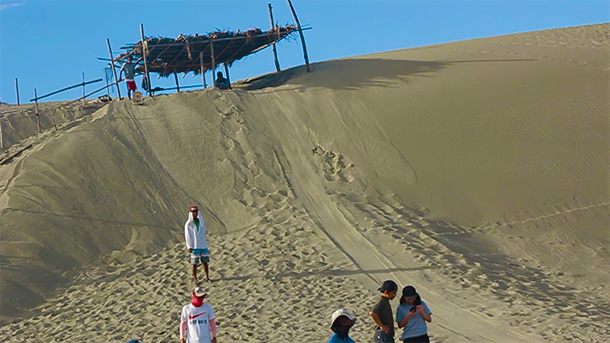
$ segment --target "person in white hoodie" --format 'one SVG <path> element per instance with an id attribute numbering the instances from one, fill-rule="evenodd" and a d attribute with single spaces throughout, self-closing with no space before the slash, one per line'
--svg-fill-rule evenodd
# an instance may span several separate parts
<path id="1" fill-rule="evenodd" d="M 197 266 L 201 263 L 203 266 L 207 282 L 212 281 L 209 277 L 209 269 L 208 264 L 210 260 L 210 256 L 207 239 L 207 229 L 204 221 L 199 211 L 197 206 L 191 206 L 188 218 L 185 224 L 185 235 L 186 245 L 189 252 L 192 268 L 193 281 L 197 284 L 198 283 L 197 272 Z"/>

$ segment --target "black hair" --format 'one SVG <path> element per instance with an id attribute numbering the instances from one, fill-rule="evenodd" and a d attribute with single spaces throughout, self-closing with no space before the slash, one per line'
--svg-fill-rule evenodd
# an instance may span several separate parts
<path id="1" fill-rule="evenodd" d="M 421 304 L 421 297 L 418 295 L 417 295 L 413 304 L 413 306 L 416 306 Z M 400 304 L 406 304 L 406 301 L 404 297 L 402 296 L 401 295 L 399 302 L 400 300 Z"/>

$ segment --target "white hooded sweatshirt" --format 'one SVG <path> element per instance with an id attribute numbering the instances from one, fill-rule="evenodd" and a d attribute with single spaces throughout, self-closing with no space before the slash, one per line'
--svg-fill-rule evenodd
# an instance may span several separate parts
<path id="1" fill-rule="evenodd" d="M 204 249 L 207 251 L 208 247 L 207 236 L 207 228 L 205 223 L 200 213 L 198 211 L 199 227 L 198 229 L 194 221 L 193 214 L 192 212 L 189 212 L 188 219 L 185 224 L 185 235 L 186 245 L 188 249 Z"/>

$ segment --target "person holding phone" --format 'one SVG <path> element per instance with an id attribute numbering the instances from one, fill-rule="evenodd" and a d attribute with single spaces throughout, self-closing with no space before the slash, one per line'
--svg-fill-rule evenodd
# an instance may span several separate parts
<path id="1" fill-rule="evenodd" d="M 432 314 L 425 302 L 421 300 L 421 298 L 413 286 L 407 286 L 403 288 L 402 295 L 400 299 L 400 304 L 397 309 L 396 321 L 397 321 L 398 328 L 403 328 L 403 333 L 401 337 L 402 342 L 407 343 L 429 343 L 430 341 L 427 332 L 427 326 L 426 322 L 430 323 L 432 321 L 431 314 Z"/>

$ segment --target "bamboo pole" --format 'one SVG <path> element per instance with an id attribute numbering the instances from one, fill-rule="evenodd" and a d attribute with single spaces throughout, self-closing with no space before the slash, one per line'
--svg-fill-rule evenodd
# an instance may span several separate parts
<path id="1" fill-rule="evenodd" d="M 276 45 L 274 42 L 272 45 L 274 57 L 275 67 L 276 65 L 276 69 L 278 72 L 282 69 L 280 69 L 280 65 L 278 59 Z M 271 28 L 272 30 L 275 29 L 271 3 L 268 3 L 268 9 L 270 18 Z M 278 31 L 278 35 L 279 37 L 279 33 Z"/>
<path id="2" fill-rule="evenodd" d="M 122 100 L 118 83 L 118 80 L 115 67 L 114 60 L 112 53 L 112 51 L 109 39 L 107 37 L 107 44 L 109 52 L 111 65 L 113 72 L 113 76 L 114 74 L 116 88 L 118 97 L 119 97 L 119 100 Z"/>
<path id="3" fill-rule="evenodd" d="M 108 80 L 106 69 L 105 70 L 105 77 L 104 77 L 106 85 L 106 88 L 108 99 L 110 99 L 110 94 Z"/>
<path id="4" fill-rule="evenodd" d="M 15 83 L 16 97 L 16 101 L 18 106 L 20 106 L 20 100 L 18 84 L 18 78 L 15 78 Z"/>
<path id="5" fill-rule="evenodd" d="M 200 54 L 200 70 L 202 77 L 203 85 L 204 89 L 207 88 L 205 77 L 205 72 L 203 60 L 203 51 L 201 51 Z"/>
<path id="6" fill-rule="evenodd" d="M 226 78 L 229 84 L 229 88 L 230 88 L 231 80 L 230 82 L 229 70 L 227 64 L 224 64 L 225 74 L 226 74 Z"/>
<path id="7" fill-rule="evenodd" d="M 1 121 L 0 119 L 0 149 L 4 149 L 3 138 L 2 119 Z"/>
<path id="8" fill-rule="evenodd" d="M 287 0 L 289 6 L 297 25 L 297 26 L 301 40 L 304 55 L 305 63 L 306 61 L 307 72 L 310 72 L 309 58 L 308 57 L 306 45 L 303 33 L 302 32 L 301 26 L 298 19 L 297 15 L 291 2 L 291 0 Z"/>
<path id="9" fill-rule="evenodd" d="M 178 74 L 174 71 L 175 80 L 177 92 L 180 92 L 180 87 L 177 75 Z"/>
<path id="10" fill-rule="evenodd" d="M 212 67 L 212 79 L 214 87 L 216 86 L 215 77 L 216 79 L 215 72 L 216 67 L 215 58 L 213 42 L 213 39 L 211 39 L 210 42 L 211 53 Z"/>
<path id="11" fill-rule="evenodd" d="M 82 107 L 84 108 L 86 104 L 85 99 L 85 93 L 86 95 L 85 88 L 85 74 L 83 71 L 82 76 L 83 78 L 82 89 L 83 87 L 82 92 L 83 96 Z"/>
<path id="12" fill-rule="evenodd" d="M 142 45 L 142 54 L 144 61 L 145 70 L 147 81 L 148 79 L 148 84 L 149 90 L 152 90 L 152 85 L 151 80 L 149 74 L 147 59 L 145 41 L 144 33 L 143 24 L 140 24 L 140 29 Z M 153 94 L 153 93 L 149 91 L 149 92 L 152 98 Z"/>
<path id="13" fill-rule="evenodd" d="M 35 102 L 35 107 L 37 122 L 38 133 L 41 133 L 41 126 L 39 108 L 38 101 L 37 90 L 38 89 L 34 88 Z"/>
<path id="14" fill-rule="evenodd" d="M 67 90 L 82 86 L 82 83 L 79 83 L 74 85 L 66 87 L 61 89 L 41 96 L 37 98 L 39 100 L 50 96 Z M 98 79 L 94 80 L 85 82 L 85 84 L 90 84 L 100 82 L 103 80 L 101 79 Z M 34 99 L 30 99 L 30 101 L 34 101 L 36 99 L 32 98 Z"/>

